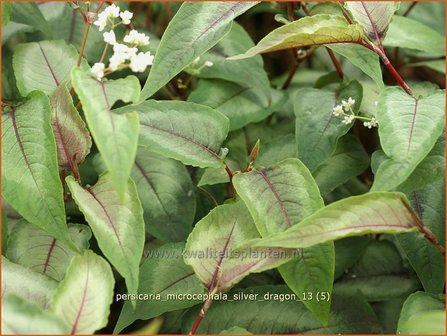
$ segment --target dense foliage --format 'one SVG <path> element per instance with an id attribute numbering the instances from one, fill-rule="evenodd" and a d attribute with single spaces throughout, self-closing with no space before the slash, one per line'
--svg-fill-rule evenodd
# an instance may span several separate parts
<path id="1" fill-rule="evenodd" d="M 445 334 L 445 135 L 445 32 L 444 3 L 350 2 L 305 3 L 211 2 L 159 3 L 97 2 L 2 2 L 2 334 L 174 333 L 243 334 L 317 333 L 322 334 Z"/>

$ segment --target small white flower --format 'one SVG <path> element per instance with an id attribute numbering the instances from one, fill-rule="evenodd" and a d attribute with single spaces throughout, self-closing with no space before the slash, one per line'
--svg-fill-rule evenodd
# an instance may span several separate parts
<path id="1" fill-rule="evenodd" d="M 130 59 L 130 57 L 136 54 L 138 50 L 136 47 L 131 48 L 126 45 L 117 43 L 113 45 L 113 50 L 115 54 L 122 54 L 123 57 L 125 57 L 125 59 Z"/>
<path id="2" fill-rule="evenodd" d="M 377 127 L 378 125 L 377 119 L 374 117 L 372 117 L 371 120 L 371 126 L 373 127 Z"/>
<path id="3" fill-rule="evenodd" d="M 91 70 L 91 74 L 95 76 L 98 79 L 96 80 L 101 80 L 104 76 L 104 71 L 105 67 L 104 63 L 96 63 L 92 66 Z"/>
<path id="4" fill-rule="evenodd" d="M 345 111 L 348 112 L 355 103 L 355 100 L 351 97 L 349 97 L 347 101 L 343 100 L 342 101 L 342 105 Z"/>
<path id="5" fill-rule="evenodd" d="M 152 65 L 154 57 L 150 52 L 141 52 L 131 57 L 130 67 L 133 72 L 144 72 L 146 69 L 148 65 Z"/>
<path id="6" fill-rule="evenodd" d="M 333 115 L 338 117 L 339 116 L 343 115 L 344 113 L 342 105 L 338 105 L 333 108 Z"/>
<path id="7" fill-rule="evenodd" d="M 102 12 L 97 15 L 97 20 L 93 22 L 93 24 L 99 27 L 99 31 L 105 30 L 104 29 L 107 24 L 107 14 L 106 16 L 104 12 Z"/>
<path id="8" fill-rule="evenodd" d="M 346 124 L 351 124 L 355 118 L 355 116 L 353 115 L 348 115 L 347 117 L 346 115 L 342 121 L 342 123 L 348 125 Z"/>
<path id="9" fill-rule="evenodd" d="M 132 44 L 137 46 L 141 46 L 148 45 L 149 43 L 149 36 L 147 36 L 143 33 L 140 33 L 136 30 L 131 30 L 128 35 L 125 36 L 123 40 L 126 43 Z"/>
<path id="10" fill-rule="evenodd" d="M 119 15 L 121 19 L 123 24 L 127 25 L 130 24 L 131 20 L 133 16 L 133 13 L 129 11 L 125 10 L 125 11 L 120 13 Z"/>
<path id="11" fill-rule="evenodd" d="M 116 71 L 121 64 L 125 63 L 128 58 L 126 54 L 117 53 L 117 54 L 112 55 L 109 60 L 109 66 L 112 71 Z"/>
<path id="12" fill-rule="evenodd" d="M 194 59 L 192 63 L 193 65 L 197 65 L 200 60 L 200 56 L 198 56 L 198 57 Z"/>
<path id="13" fill-rule="evenodd" d="M 212 67 L 213 66 L 213 62 L 209 61 L 206 61 L 204 64 L 204 66 L 208 67 Z"/>
<path id="14" fill-rule="evenodd" d="M 116 18 L 119 17 L 120 12 L 120 8 L 114 4 L 112 4 L 104 9 L 103 13 L 106 13 L 107 17 L 112 17 Z"/>
<path id="15" fill-rule="evenodd" d="M 115 34 L 113 30 L 111 30 L 108 32 L 103 33 L 103 37 L 105 42 L 109 44 L 113 45 L 117 43 Z"/>

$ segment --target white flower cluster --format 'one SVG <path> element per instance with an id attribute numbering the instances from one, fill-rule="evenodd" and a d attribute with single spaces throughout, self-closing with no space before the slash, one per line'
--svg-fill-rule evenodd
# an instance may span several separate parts
<path id="1" fill-rule="evenodd" d="M 150 52 L 138 52 L 138 47 L 149 45 L 149 36 L 132 29 L 123 39 L 123 43 L 118 43 L 115 35 L 114 28 L 121 24 L 129 25 L 134 13 L 127 11 L 120 12 L 120 8 L 114 4 L 112 4 L 99 13 L 96 20 L 93 24 L 99 27 L 99 31 L 103 31 L 106 26 L 110 26 L 110 31 L 103 33 L 103 38 L 107 45 L 113 46 L 113 54 L 109 60 L 109 66 L 107 69 L 104 63 L 100 62 L 94 64 L 90 72 L 100 81 L 107 71 L 115 71 L 123 68 L 128 67 L 134 72 L 144 72 L 149 65 L 152 65 L 154 57 Z M 117 23 L 114 20 L 119 17 L 121 21 Z M 125 63 L 131 61 L 127 64 Z"/>
<path id="2" fill-rule="evenodd" d="M 364 120 L 363 126 L 370 128 L 378 126 L 378 122 L 374 117 L 370 118 L 358 116 L 355 115 L 352 108 L 355 103 L 355 99 L 349 97 L 347 101 L 343 99 L 341 103 L 333 108 L 333 115 L 337 117 L 343 117 L 342 123 L 346 125 L 350 124 L 356 119 Z"/>
<path id="3" fill-rule="evenodd" d="M 193 60 L 193 62 L 189 65 L 188 69 L 192 75 L 196 75 L 200 74 L 201 70 L 205 68 L 206 67 L 211 67 L 215 64 L 213 62 L 208 60 L 199 66 L 199 63 L 201 59 L 201 57 L 200 56 Z"/>

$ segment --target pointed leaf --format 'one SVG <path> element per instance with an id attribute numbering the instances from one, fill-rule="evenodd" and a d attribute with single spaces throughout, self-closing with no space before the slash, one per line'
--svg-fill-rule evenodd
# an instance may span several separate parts
<path id="1" fill-rule="evenodd" d="M 266 101 L 264 92 L 256 87 L 248 87 L 221 80 L 200 80 L 197 87 L 188 98 L 188 101 L 208 106 L 222 113 L 227 116 L 230 122 L 230 131 L 235 130 L 254 122 L 258 122 L 265 119 L 277 109 L 285 100 L 286 96 L 279 90 L 269 89 L 270 99 Z"/>
<path id="2" fill-rule="evenodd" d="M 336 150 L 332 156 L 318 167 L 314 172 L 315 180 L 322 194 L 324 194 L 332 191 L 339 186 L 347 182 L 352 178 L 361 174 L 369 167 L 369 157 L 365 150 L 356 138 L 348 134 L 339 139 Z"/>
<path id="3" fill-rule="evenodd" d="M 268 335 L 291 334 L 360 334 L 364 333 L 371 334 L 381 333 L 380 324 L 372 309 L 362 295 L 333 295 L 333 306 L 331 310 L 328 327 L 324 327 L 305 307 L 301 302 L 297 302 L 297 297 L 285 286 L 259 286 L 241 289 L 235 289 L 228 293 L 228 300 L 215 301 L 212 305 L 202 321 L 198 330 L 198 334 L 215 334 L 227 328 L 237 325 L 243 325 L 250 333 Z M 190 330 L 199 311 L 200 306 L 187 312 L 183 319 L 182 331 L 186 334 Z M 251 294 L 257 298 L 251 300 L 233 299 L 235 295 L 239 297 Z"/>
<path id="4" fill-rule="evenodd" d="M 56 89 L 50 98 L 50 102 L 52 107 L 52 123 L 57 147 L 59 168 L 77 172 L 78 165 L 84 161 L 85 157 L 89 154 L 92 143 L 90 135 L 83 120 L 74 106 L 72 98 L 64 82 Z"/>
<path id="5" fill-rule="evenodd" d="M 105 326 L 107 323 L 110 310 L 110 305 L 113 300 L 114 277 L 110 265 L 102 258 L 98 256 L 88 249 L 83 255 L 73 258 L 67 271 L 67 275 L 57 288 L 52 301 L 51 309 L 54 314 L 59 317 L 69 326 L 70 334 L 91 334 Z"/>
<path id="6" fill-rule="evenodd" d="M 68 327 L 62 320 L 50 313 L 45 311 L 41 308 L 15 295 L 9 295 L 2 300 L 2 327 L 1 331 L 3 335 L 11 334 L 24 335 L 36 335 L 43 334 L 48 335 L 53 334 L 58 335 L 70 333 Z"/>
<path id="7" fill-rule="evenodd" d="M 196 224 L 186 243 L 184 257 L 185 263 L 192 266 L 197 276 L 209 290 L 225 291 L 250 273 L 261 272 L 267 269 L 274 268 L 288 261 L 295 251 L 280 249 L 269 249 L 251 250 L 251 239 L 260 238 L 249 212 L 242 201 L 231 204 L 226 204 L 216 207 L 206 216 Z"/>
<path id="8" fill-rule="evenodd" d="M 397 333 L 402 334 L 438 334 L 442 335 L 446 333 L 445 324 L 445 295 L 441 294 L 435 295 L 423 292 L 416 292 L 409 296 L 403 305 L 398 324 Z"/>
<path id="9" fill-rule="evenodd" d="M 127 288 L 129 293 L 133 293 L 137 292 L 138 286 L 138 280 L 139 264 L 143 250 L 144 240 L 144 228 L 143 213 L 136 189 L 135 185 L 131 179 L 128 180 L 127 190 L 122 201 L 114 187 L 110 174 L 107 173 L 102 175 L 96 184 L 92 187 L 83 188 L 76 182 L 72 176 L 67 177 L 66 181 L 73 198 L 89 224 L 101 250 L 111 263 L 125 279 Z"/>
<path id="10" fill-rule="evenodd" d="M 72 72 L 72 83 L 77 93 L 82 104 L 86 120 L 93 137 L 108 170 L 111 174 L 113 181 L 120 196 L 122 198 L 126 190 L 128 179 L 135 157 L 138 143 L 139 123 L 138 114 L 132 109 L 120 114 L 111 111 L 115 102 L 119 100 L 126 102 L 134 102 L 138 99 L 140 88 L 137 77 L 129 76 L 123 79 L 102 81 L 98 81 L 89 74 L 76 67 Z"/>
<path id="11" fill-rule="evenodd" d="M 405 253 L 411 265 L 421 281 L 425 291 L 437 294 L 443 291 L 445 280 L 445 263 L 442 255 L 437 248 L 424 237 L 416 233 L 406 233 L 396 237 L 399 244 Z M 436 236 L 441 245 L 445 245 L 445 181 L 441 180 L 417 190 L 407 193 L 407 195 L 413 208 L 421 219 L 426 227 Z"/>
<path id="12" fill-rule="evenodd" d="M 48 95 L 52 94 L 57 87 L 63 82 L 69 79 L 71 70 L 76 64 L 78 54 L 76 50 L 73 46 L 68 45 L 63 41 L 41 41 L 22 44 L 18 45 L 15 49 L 13 57 L 13 66 L 17 82 L 17 86 L 21 94 L 25 96 L 34 90 L 40 90 L 44 92 Z"/>
<path id="13" fill-rule="evenodd" d="M 34 92 L 29 96 L 27 101 L 21 105 L 13 108 L 7 113 L 2 113 L 2 195 L 12 207 L 16 210 L 29 222 L 39 227 L 76 250 L 69 238 L 66 224 L 62 185 L 58 173 L 55 141 L 51 126 L 51 111 L 48 98 L 42 93 Z"/>
<path id="14" fill-rule="evenodd" d="M 212 47 L 230 31 L 233 19 L 254 6 L 257 2 L 185 2 L 170 22 L 160 41 L 150 73 L 145 85 L 141 93 L 140 102 L 150 97 L 199 56 L 200 56 Z M 175 50 L 171 47 L 175 45 Z"/>
<path id="15" fill-rule="evenodd" d="M 33 2 L 11 2 L 11 21 L 23 24 L 29 25 L 39 30 L 49 37 L 51 37 L 51 31 L 47 21 L 45 19 L 38 7 L 37 3 Z"/>
<path id="16" fill-rule="evenodd" d="M 283 231 L 298 223 L 325 205 L 320 195 L 318 188 L 309 171 L 298 159 L 286 159 L 268 168 L 260 169 L 255 169 L 247 173 L 236 174 L 233 179 L 234 187 L 247 206 L 262 237 L 266 237 Z M 279 267 L 280 273 L 290 288 L 302 299 L 304 292 L 332 291 L 334 264 L 334 251 L 333 242 L 312 247 L 304 250 L 299 258 Z M 330 302 L 319 302 L 310 300 L 303 302 L 325 325 L 328 321 Z"/>
<path id="17" fill-rule="evenodd" d="M 185 164 L 201 167 L 218 167 L 224 165 L 220 156 L 221 145 L 228 132 L 228 119 L 220 113 L 208 107 L 189 102 L 171 101 L 150 101 L 130 107 L 139 113 L 141 131 L 139 143 L 147 148 L 164 156 L 178 160 Z"/>
<path id="18" fill-rule="evenodd" d="M 251 57 L 258 54 L 280 50 L 294 48 L 298 48 L 315 45 L 338 43 L 357 43 L 361 42 L 364 36 L 362 26 L 357 24 L 349 24 L 343 16 L 322 14 L 302 18 L 285 25 L 274 30 L 265 37 L 254 47 L 242 54 L 228 58 L 233 60 Z"/>
<path id="19" fill-rule="evenodd" d="M 376 35 L 379 37 L 383 36 L 386 31 L 395 12 L 399 7 L 400 2 L 387 2 L 383 1 L 379 2 L 371 1 L 350 1 L 345 3 L 345 6 L 350 12 L 355 21 L 362 25 L 366 33 L 371 39 L 376 40 Z"/>
<path id="20" fill-rule="evenodd" d="M 357 81 L 353 81 L 348 84 L 342 84 L 338 95 L 334 92 L 319 89 L 305 88 L 297 90 L 293 101 L 296 118 L 296 122 L 295 131 L 298 150 L 298 157 L 308 168 L 312 172 L 325 161 L 331 157 L 335 150 L 338 139 L 343 135 L 346 134 L 352 125 L 346 125 L 342 124 L 342 118 L 333 116 L 333 107 L 341 103 L 342 100 L 346 100 L 350 97 L 356 100 L 353 109 L 356 114 L 361 104 L 362 96 L 362 87 Z"/>
<path id="21" fill-rule="evenodd" d="M 268 105 L 271 98 L 271 94 L 270 83 L 267 74 L 264 69 L 263 61 L 261 56 L 257 56 L 250 59 L 242 60 L 236 62 L 226 59 L 230 56 L 242 53 L 254 46 L 252 39 L 240 24 L 233 22 L 230 30 L 220 42 L 201 57 L 197 65 L 193 63 L 185 70 L 201 78 L 217 78 L 236 83 L 245 88 L 252 88 L 259 92 L 259 97 L 261 105 Z M 211 61 L 213 65 L 209 67 L 206 66 L 199 71 L 195 70 L 207 61 Z"/>
<path id="22" fill-rule="evenodd" d="M 445 44 L 445 37 L 435 30 L 424 24 L 416 20 L 409 18 L 396 15 L 391 22 L 388 33 L 383 42 L 384 46 L 395 47 L 413 49 L 437 55 L 446 55 Z"/>
<path id="23" fill-rule="evenodd" d="M 44 274 L 58 281 L 63 279 L 66 270 L 72 258 L 78 254 L 68 249 L 65 245 L 41 230 L 23 220 L 15 225 L 12 231 L 7 252 L 8 258 L 13 262 L 29 268 L 36 272 Z M 88 242 L 91 237 L 91 231 L 87 226 L 78 224 L 70 224 L 68 228 L 70 237 L 81 252 L 89 246 Z"/>
<path id="24" fill-rule="evenodd" d="M 183 300 L 174 298 L 178 294 L 203 294 L 205 290 L 196 276 L 192 268 L 184 263 L 182 254 L 184 246 L 183 242 L 174 244 L 166 244 L 157 249 L 146 251 L 147 257 L 140 268 L 139 293 L 159 295 L 158 300 L 156 297 L 146 300 L 137 300 L 135 310 L 129 301 L 125 302 L 119 318 L 115 328 L 114 333 L 120 332 L 126 327 L 138 319 L 146 320 L 160 315 L 166 312 L 187 308 L 199 303 L 201 300 Z"/>
<path id="25" fill-rule="evenodd" d="M 371 233 L 386 233 L 393 234 L 414 231 L 416 230 L 416 225 L 413 213 L 409 212 L 409 206 L 404 195 L 400 193 L 394 193 L 376 192 L 347 198 L 333 203 L 327 206 L 307 217 L 299 224 L 278 234 L 269 237 L 258 242 L 255 246 L 273 246 L 289 248 L 302 248 L 329 241 L 351 236 L 360 235 Z"/>
<path id="26" fill-rule="evenodd" d="M 371 240 L 365 251 L 356 264 L 345 273 L 334 285 L 334 291 L 338 293 L 354 293 L 358 291 L 362 292 L 368 300 L 373 302 L 382 301 L 386 301 L 408 295 L 419 287 L 419 283 L 416 277 L 409 274 L 408 270 L 404 267 L 401 256 L 392 242 L 384 240 Z"/>
<path id="27" fill-rule="evenodd" d="M 406 94 L 401 88 L 391 87 L 382 92 L 378 99 L 377 118 L 380 126 L 379 131 L 380 142 L 385 153 L 389 158 L 380 165 L 376 173 L 372 190 L 392 190 L 406 180 L 416 167 L 427 155 L 433 147 L 442 132 L 445 122 L 445 94 L 443 90 L 439 90 L 425 97 L 414 98 Z"/>
<path id="28" fill-rule="evenodd" d="M 14 294 L 31 302 L 44 309 L 50 308 L 51 299 L 58 284 L 56 281 L 44 275 L 35 272 L 23 266 L 10 262 L 9 260 L 2 256 L 2 297 L 6 297 L 10 294 Z"/>
<path id="29" fill-rule="evenodd" d="M 191 178 L 185 166 L 179 162 L 151 152 L 147 148 L 141 147 L 138 150 L 131 176 L 135 182 L 144 212 L 144 219 L 147 232 L 164 241 L 185 241 L 192 228 L 195 212 L 196 205 Z"/>

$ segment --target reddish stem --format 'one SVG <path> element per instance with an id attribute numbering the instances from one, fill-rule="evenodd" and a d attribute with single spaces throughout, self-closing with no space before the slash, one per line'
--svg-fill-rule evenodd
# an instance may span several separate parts
<path id="1" fill-rule="evenodd" d="M 203 306 L 200 311 L 199 315 L 197 316 L 196 320 L 193 325 L 189 334 L 190 335 L 194 335 L 199 327 L 203 318 L 210 307 L 213 301 L 211 299 L 207 299 L 209 300 L 206 300 Z"/>
<path id="2" fill-rule="evenodd" d="M 338 75 L 340 79 L 343 79 L 343 71 L 340 64 L 336 58 L 332 50 L 327 47 L 325 47 L 327 52 L 330 57 L 330 58 L 336 69 Z"/>

